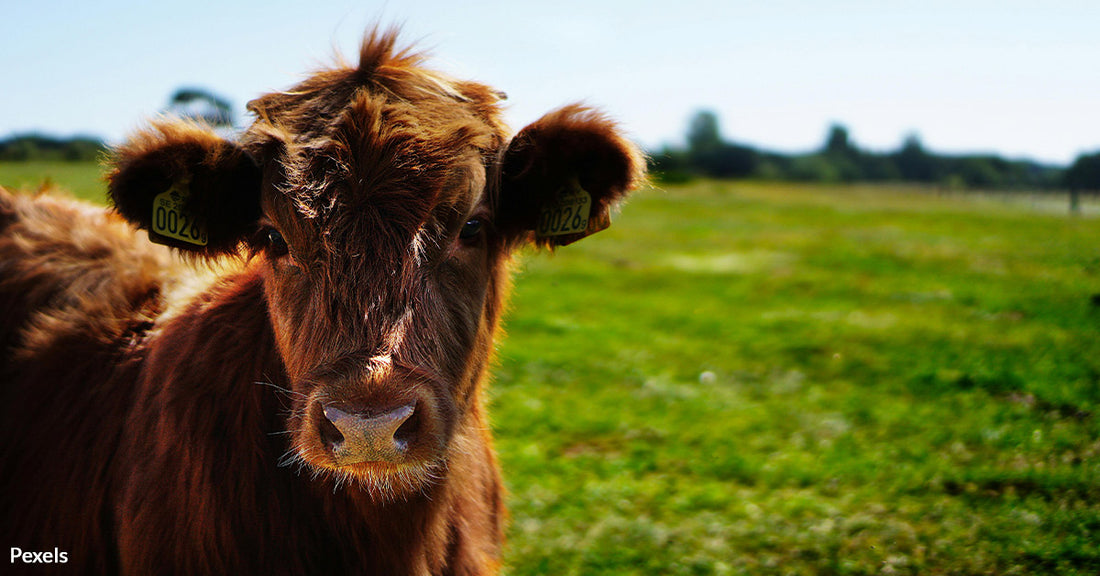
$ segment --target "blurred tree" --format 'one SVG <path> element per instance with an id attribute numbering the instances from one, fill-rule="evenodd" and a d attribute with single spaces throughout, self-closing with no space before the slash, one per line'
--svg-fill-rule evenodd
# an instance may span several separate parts
<path id="1" fill-rule="evenodd" d="M 858 168 L 862 179 L 870 181 L 896 181 L 901 180 L 900 172 L 892 155 L 884 154 L 861 153 L 856 160 L 858 164 Z"/>
<path id="2" fill-rule="evenodd" d="M 1006 185 L 1006 174 L 1004 169 L 1003 162 L 998 162 L 998 158 L 986 156 L 971 156 L 958 159 L 952 171 L 967 188 L 992 189 L 1001 188 Z"/>
<path id="3" fill-rule="evenodd" d="M 817 162 L 818 166 L 815 170 L 834 181 L 853 182 L 867 180 L 864 168 L 864 157 L 868 156 L 853 145 L 850 140 L 847 128 L 840 124 L 832 124 L 829 129 L 823 149 Z M 829 164 L 827 168 L 822 165 Z"/>
<path id="4" fill-rule="evenodd" d="M 752 148 L 723 142 L 713 149 L 708 149 L 692 154 L 692 160 L 695 167 L 707 175 L 718 178 L 729 178 L 746 177 L 752 175 L 757 163 L 756 152 Z"/>
<path id="5" fill-rule="evenodd" d="M 687 137 L 689 149 L 692 153 L 706 152 L 718 149 L 722 146 L 723 142 L 720 134 L 718 118 L 714 111 L 704 110 L 695 113 L 690 122 Z"/>
<path id="6" fill-rule="evenodd" d="M 834 124 L 830 126 L 825 145 L 824 152 L 828 154 L 839 155 L 850 155 L 855 151 L 854 147 L 850 144 L 849 135 L 847 128 L 839 124 Z"/>
<path id="7" fill-rule="evenodd" d="M 916 134 L 910 134 L 905 140 L 900 150 L 893 155 L 901 177 L 905 180 L 921 182 L 933 182 L 936 178 L 935 162 L 936 158 L 927 152 Z"/>
<path id="8" fill-rule="evenodd" d="M 754 148 L 725 142 L 720 133 L 718 115 L 712 111 L 703 110 L 696 113 L 691 119 L 688 130 L 687 139 L 689 145 L 687 159 L 694 171 L 710 177 L 723 178 L 745 177 L 753 174 L 757 164 L 757 154 Z"/>
<path id="9" fill-rule="evenodd" d="M 841 180 L 841 175 L 836 165 L 824 154 L 812 154 L 796 157 L 790 164 L 788 175 L 791 180 L 810 182 L 835 183 Z"/>
<path id="10" fill-rule="evenodd" d="M 1083 154 L 1079 156 L 1064 174 L 1064 185 L 1070 189 L 1096 191 L 1100 190 L 1100 152 L 1089 154 Z"/>
<path id="11" fill-rule="evenodd" d="M 232 110 L 232 105 L 228 100 L 202 88 L 192 87 L 185 87 L 177 90 L 169 100 L 168 111 L 178 116 L 202 121 L 215 127 L 234 127 L 234 116 Z"/>
<path id="12" fill-rule="evenodd" d="M 1079 156 L 1064 174 L 1064 184 L 1070 189 L 1070 211 L 1074 214 L 1080 214 L 1080 198 L 1082 191 L 1100 191 L 1100 151 L 1092 154 L 1083 154 Z M 1093 296 L 1094 302 L 1100 302 L 1100 294 Z"/>
<path id="13" fill-rule="evenodd" d="M 757 152 L 757 163 L 754 176 L 767 180 L 781 180 L 790 179 L 791 165 L 794 161 L 794 157 L 788 155 L 763 151 Z"/>

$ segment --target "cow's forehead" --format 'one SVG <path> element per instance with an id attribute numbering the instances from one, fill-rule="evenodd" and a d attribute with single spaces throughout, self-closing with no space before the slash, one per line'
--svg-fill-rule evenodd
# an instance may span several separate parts
<path id="1" fill-rule="evenodd" d="M 276 215 L 293 229 L 285 230 L 305 244 L 325 246 L 326 260 L 345 252 L 359 258 L 392 258 L 416 245 L 430 245 L 433 238 L 442 238 L 474 205 L 484 193 L 487 164 L 494 160 L 508 134 L 500 116 L 500 94 L 483 85 L 453 79 L 420 66 L 422 58 L 415 54 L 394 51 L 392 42 L 384 37 L 371 37 L 362 45 L 358 67 L 342 66 L 317 72 L 289 90 L 268 94 L 248 104 L 256 118 L 242 140 L 270 177 L 265 203 L 280 205 Z"/>
<path id="2" fill-rule="evenodd" d="M 437 142 L 445 140 L 456 122 L 475 120 L 500 142 L 508 132 L 501 118 L 501 93 L 478 83 L 458 80 L 421 66 L 423 56 L 405 51 L 395 53 L 392 38 L 371 35 L 362 46 L 358 68 L 345 65 L 316 72 L 289 90 L 266 94 L 247 104 L 257 119 L 249 133 L 254 136 L 271 128 L 285 133 L 297 143 L 309 142 L 330 137 L 338 137 L 352 124 L 346 120 L 349 114 L 362 121 L 375 121 L 419 131 Z M 362 114 L 371 108 L 383 114 L 376 116 Z M 359 128 L 366 130 L 376 126 L 359 121 Z"/>
<path id="3" fill-rule="evenodd" d="M 383 97 L 364 90 L 357 94 L 337 118 L 331 120 L 320 136 L 295 142 L 282 157 L 288 192 L 295 195 L 295 200 L 311 212 L 320 212 L 330 208 L 334 202 L 341 208 L 355 209 L 360 202 L 376 202 L 377 198 L 399 195 L 418 205 L 416 211 L 422 212 L 437 204 L 453 205 L 462 203 L 462 195 L 469 194 L 469 188 L 462 184 L 471 177 L 472 167 L 481 165 L 494 155 L 494 148 L 499 139 L 490 126 L 473 115 L 460 110 L 432 110 L 425 106 L 402 102 L 392 102 Z"/>
<path id="4" fill-rule="evenodd" d="M 313 236 L 345 247 L 363 242 L 395 248 L 408 244 L 419 230 L 438 237 L 447 231 L 454 220 L 469 213 L 484 193 L 492 133 L 474 119 L 456 116 L 442 130 L 418 121 L 415 112 L 364 94 L 336 121 L 326 135 L 303 143 L 292 144 L 272 162 L 279 164 L 272 171 L 281 176 L 267 193 L 282 196 L 293 210 L 283 216 L 307 220 Z"/>
<path id="5" fill-rule="evenodd" d="M 281 154 L 270 159 L 269 173 L 276 174 L 265 191 L 266 204 L 287 237 L 312 264 L 341 271 L 339 277 L 363 278 L 365 265 L 377 271 L 400 268 L 403 262 L 429 263 L 486 194 L 487 166 L 494 135 L 475 118 L 458 116 L 446 125 L 447 131 L 426 130 L 413 111 L 364 95 L 343 114 L 326 136 L 286 146 Z"/>

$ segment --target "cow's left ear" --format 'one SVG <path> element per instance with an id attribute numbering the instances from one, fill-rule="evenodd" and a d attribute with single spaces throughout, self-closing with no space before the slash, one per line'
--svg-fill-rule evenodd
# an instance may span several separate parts
<path id="1" fill-rule="evenodd" d="M 641 151 L 624 138 L 614 123 L 601 113 L 579 105 L 571 105 L 548 114 L 522 130 L 512 139 L 502 157 L 495 223 L 500 231 L 517 238 L 534 237 L 536 244 L 550 246 L 566 245 L 606 228 L 610 222 L 610 212 L 621 199 L 644 180 L 645 164 Z"/>
<path id="2" fill-rule="evenodd" d="M 240 144 L 224 139 L 207 128 L 187 121 L 162 120 L 134 134 L 124 143 L 113 150 L 108 177 L 108 193 L 115 208 L 126 220 L 149 232 L 150 240 L 177 248 L 182 252 L 206 256 L 235 253 L 242 240 L 254 231 L 261 214 L 260 198 L 262 174 L 256 163 Z"/>

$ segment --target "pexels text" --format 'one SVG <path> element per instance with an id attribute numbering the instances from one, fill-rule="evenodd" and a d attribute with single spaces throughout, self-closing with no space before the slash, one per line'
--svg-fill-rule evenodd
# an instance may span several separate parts
<path id="1" fill-rule="evenodd" d="M 34 564 L 43 564 L 64 563 L 68 563 L 68 553 L 60 550 L 55 547 L 53 551 L 44 552 L 26 551 L 16 547 L 12 547 L 10 553 L 11 563 Z"/>

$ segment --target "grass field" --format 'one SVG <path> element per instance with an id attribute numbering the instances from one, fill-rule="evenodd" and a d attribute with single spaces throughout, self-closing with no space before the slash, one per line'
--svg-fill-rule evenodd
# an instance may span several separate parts
<path id="1" fill-rule="evenodd" d="M 512 574 L 1092 574 L 1100 572 L 1100 308 L 1089 303 L 1100 290 L 1100 221 L 1031 211 L 1016 203 L 938 197 L 917 191 L 730 183 L 704 183 L 643 193 L 627 206 L 613 228 L 552 257 L 526 257 L 493 394 L 498 442 L 512 495 Z"/>
<path id="2" fill-rule="evenodd" d="M 76 196 L 99 203 L 105 203 L 105 185 L 102 179 L 103 170 L 97 163 L 50 161 L 36 161 L 32 162 L 0 162 L 0 185 L 10 189 L 27 190 L 36 190 L 48 183 L 66 190 Z"/>
<path id="3" fill-rule="evenodd" d="M 1018 202 L 938 196 L 916 190 L 704 182 L 641 192 L 624 209 L 611 229 L 554 253 L 523 256 L 490 396 L 497 445 L 510 495 L 511 524 L 506 564 L 510 574 L 1100 574 L 1100 307 L 1090 301 L 1100 290 L 1100 218 L 1073 218 Z M 0 184 L 9 184 L 10 167 L 0 165 Z"/>

